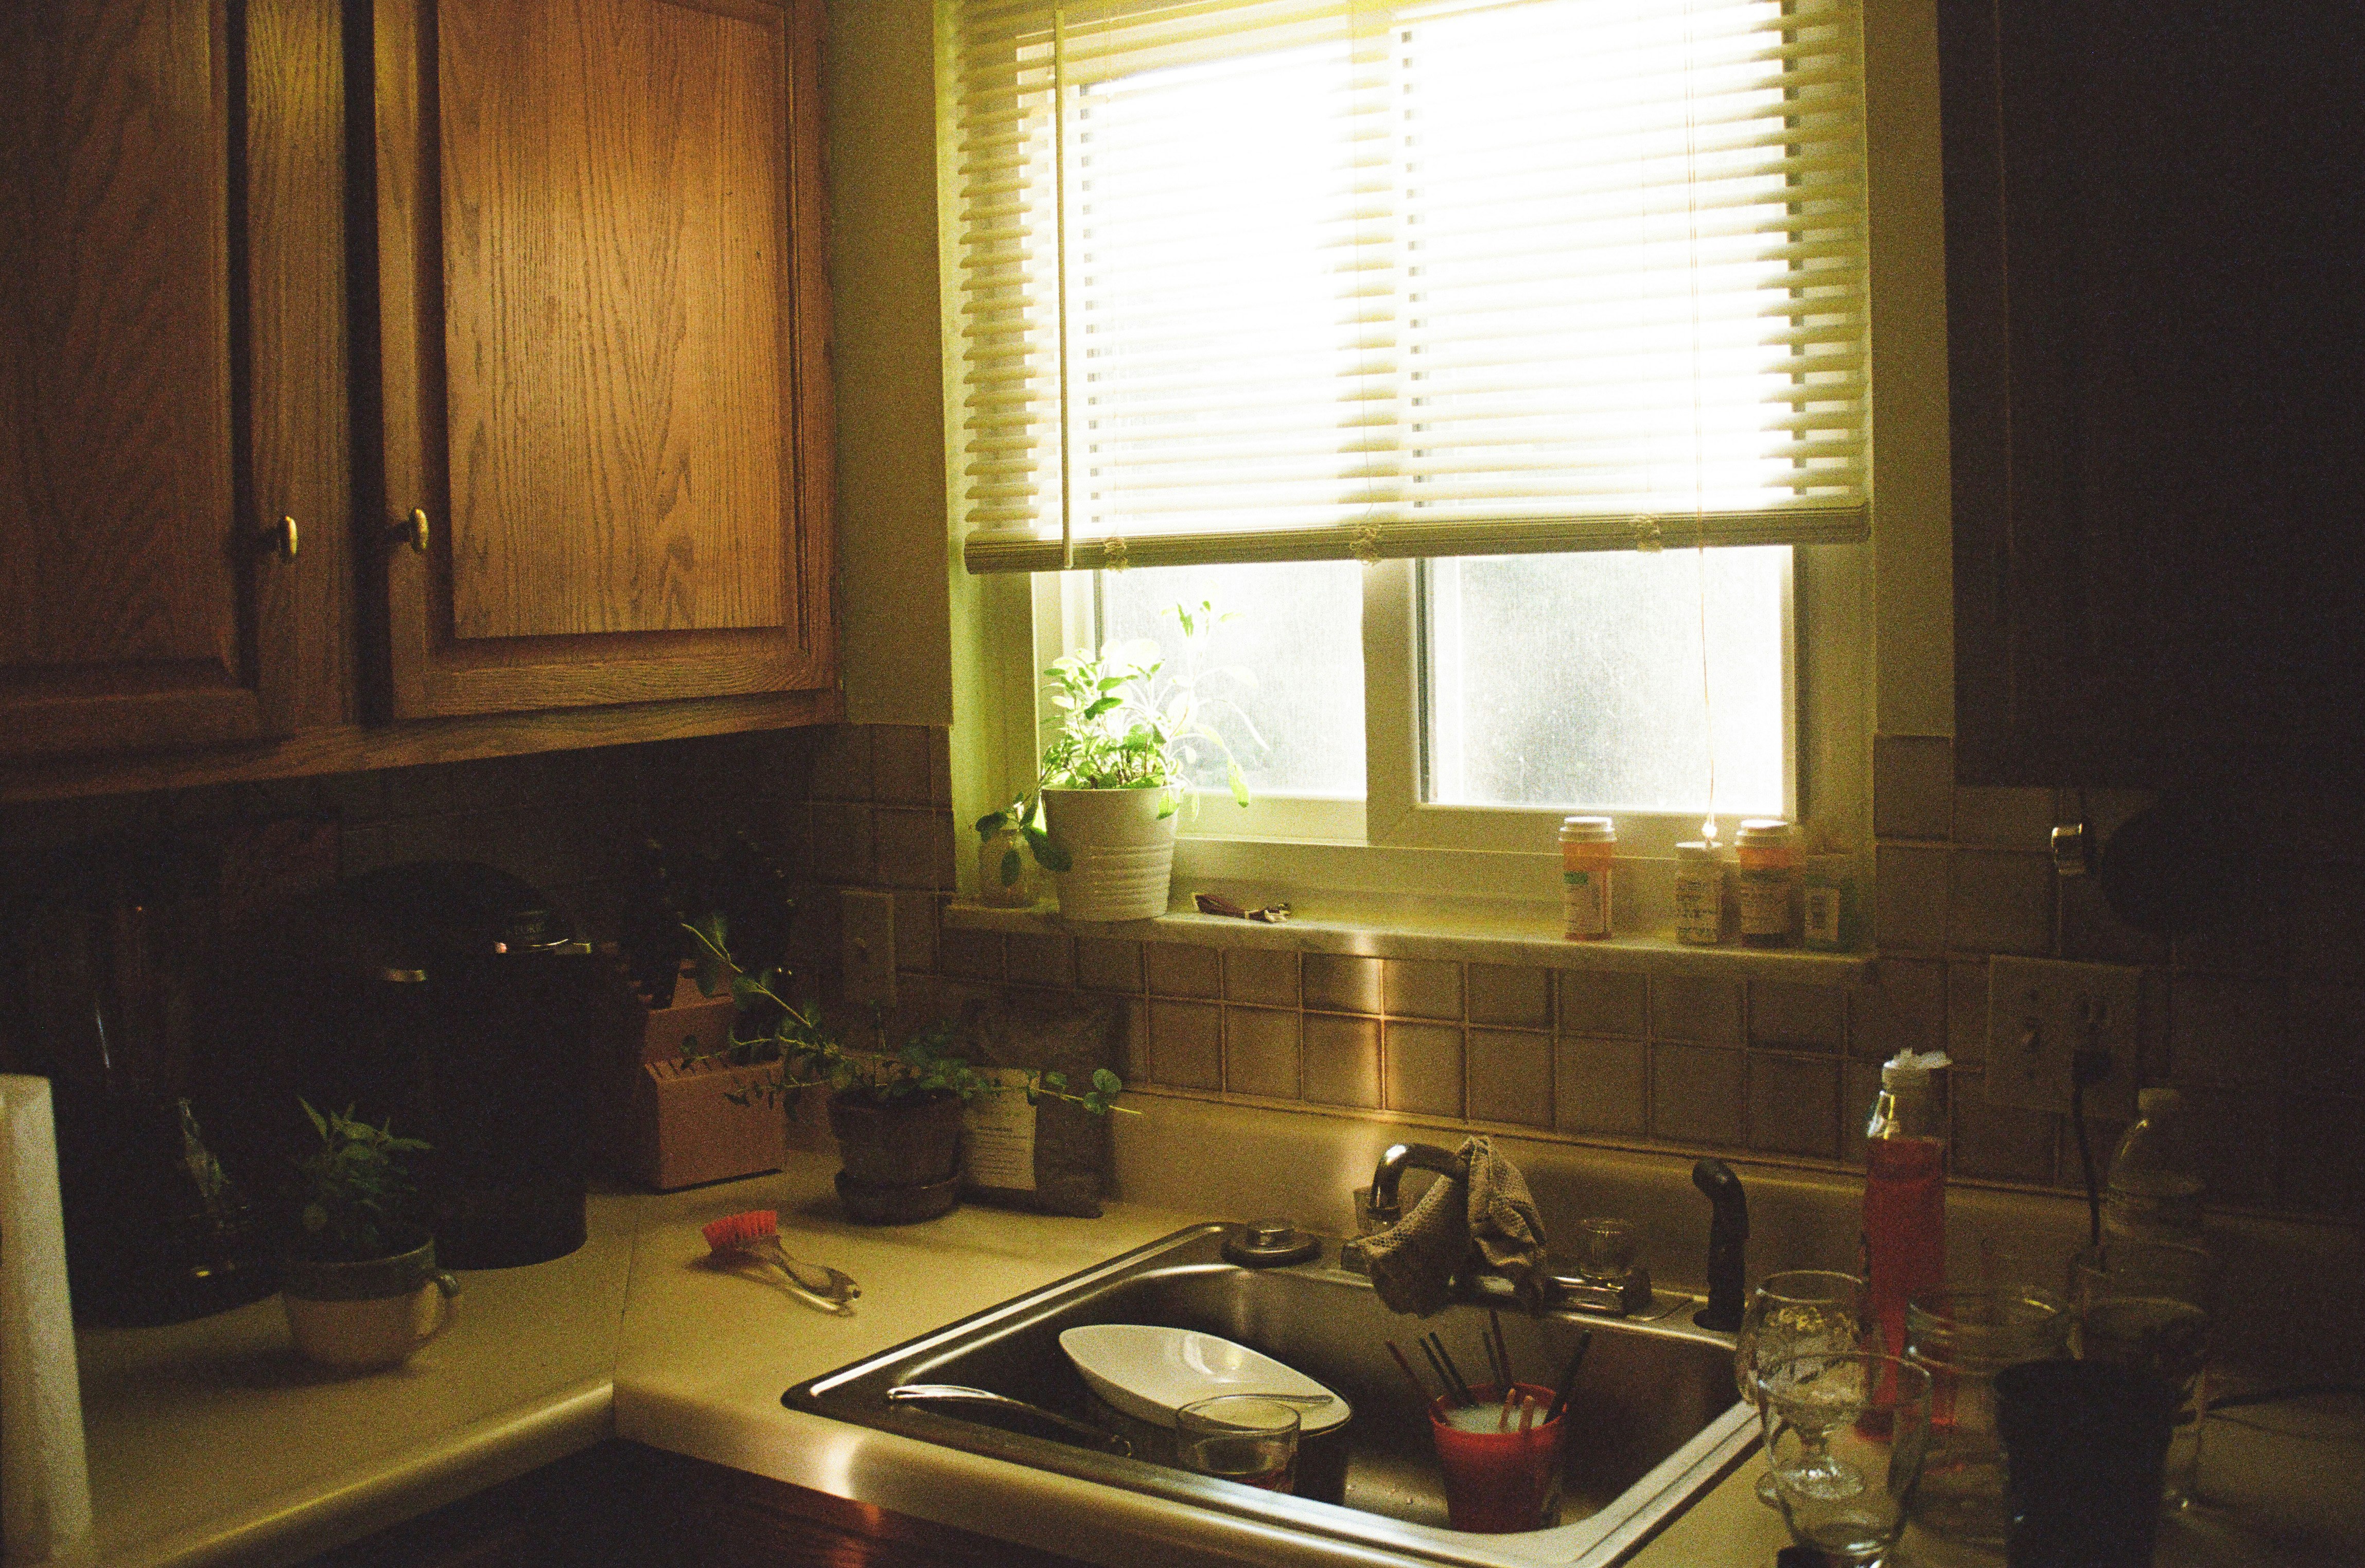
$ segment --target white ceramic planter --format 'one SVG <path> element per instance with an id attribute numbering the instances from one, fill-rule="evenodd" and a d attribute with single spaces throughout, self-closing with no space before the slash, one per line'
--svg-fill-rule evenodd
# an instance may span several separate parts
<path id="1" fill-rule="evenodd" d="M 1158 815 L 1167 797 L 1161 790 L 1048 790 L 1043 792 L 1048 834 L 1070 857 L 1070 869 L 1054 875 L 1062 915 L 1067 919 L 1103 922 L 1148 919 L 1166 913 L 1175 841 L 1176 817 Z"/>

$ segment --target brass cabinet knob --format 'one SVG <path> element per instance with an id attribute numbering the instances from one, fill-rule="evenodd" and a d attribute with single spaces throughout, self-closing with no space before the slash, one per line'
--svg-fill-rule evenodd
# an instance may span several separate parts
<path id="1" fill-rule="evenodd" d="M 297 557 L 300 540 L 298 524 L 292 516 L 283 516 L 278 522 L 261 531 L 257 537 L 259 547 L 284 561 L 293 561 Z"/>
<path id="2" fill-rule="evenodd" d="M 432 535 L 430 521 L 425 510 L 414 508 L 405 521 L 391 525 L 388 531 L 389 543 L 398 547 L 406 543 L 417 554 L 424 554 L 428 552 Z"/>

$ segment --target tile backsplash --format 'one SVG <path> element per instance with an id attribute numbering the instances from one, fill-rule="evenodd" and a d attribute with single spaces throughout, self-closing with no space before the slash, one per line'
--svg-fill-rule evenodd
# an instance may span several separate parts
<path id="1" fill-rule="evenodd" d="M 1991 1104 L 1983 1090 L 1988 958 L 2022 953 L 2141 966 L 2143 1079 L 2182 1086 L 2202 1122 L 2212 1187 L 2222 1202 L 2261 1210 L 2356 1217 L 2365 1206 L 2365 945 L 2345 935 L 2365 901 L 2365 867 L 2324 861 L 2287 903 L 2240 932 L 2171 945 L 2119 924 L 2087 880 L 2056 879 L 2044 851 L 2057 805 L 2052 790 L 1956 789 L 1945 737 L 1876 739 L 1874 899 L 1881 954 L 1872 982 L 1848 984 L 1391 958 L 965 928 L 945 923 L 957 859 L 974 841 L 952 815 L 945 733 L 922 727 L 844 725 L 331 778 L 0 808 L 0 857 L 98 834 L 221 834 L 289 816 L 334 823 L 339 874 L 430 856 L 483 859 L 544 887 L 608 932 L 636 845 L 647 833 L 743 827 L 774 848 L 801 885 L 795 965 L 824 998 L 836 983 L 838 888 L 877 888 L 892 893 L 902 1020 L 914 1023 L 992 985 L 1093 992 L 1117 1002 L 1126 1016 L 1127 1081 L 1181 1093 L 1348 1114 L 1395 1114 L 1616 1147 L 1736 1152 L 1838 1170 L 1855 1160 L 1880 1059 L 1906 1046 L 1951 1051 L 1956 1169 L 1963 1178 L 2057 1188 L 2077 1184 L 2077 1154 L 2066 1117 Z M 2140 802 L 2111 796 L 2089 801 L 2089 815 L 2106 830 Z M 2096 1125 L 2098 1159 L 2120 1128 Z"/>

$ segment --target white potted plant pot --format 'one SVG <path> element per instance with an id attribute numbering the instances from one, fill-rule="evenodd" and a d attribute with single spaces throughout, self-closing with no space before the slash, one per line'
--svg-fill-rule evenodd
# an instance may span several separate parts
<path id="1" fill-rule="evenodd" d="M 1159 788 L 1086 790 L 1047 788 L 1042 793 L 1049 838 L 1068 857 L 1070 868 L 1054 874 L 1061 913 L 1069 920 L 1108 922 L 1149 919 L 1167 912 L 1177 821 L 1172 813 L 1160 814 L 1170 800 L 1166 790 Z"/>

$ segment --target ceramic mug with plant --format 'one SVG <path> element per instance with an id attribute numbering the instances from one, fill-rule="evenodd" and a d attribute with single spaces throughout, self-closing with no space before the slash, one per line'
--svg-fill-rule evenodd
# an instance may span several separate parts
<path id="1" fill-rule="evenodd" d="M 298 1353 L 317 1363 L 352 1372 L 399 1366 L 450 1326 L 461 1286 L 455 1276 L 436 1268 L 432 1236 L 413 1218 L 417 1193 L 409 1170 L 409 1157 L 428 1149 L 424 1141 L 393 1135 L 390 1121 L 375 1126 L 347 1112 L 324 1114 L 299 1101 L 320 1142 L 296 1161 L 301 1182 L 296 1194 L 295 1232 L 283 1271 L 283 1302 Z"/>
<path id="2" fill-rule="evenodd" d="M 1054 727 L 1043 748 L 1037 789 L 998 815 L 1018 823 L 1021 839 L 1058 881 L 1061 911 L 1069 919 L 1111 921 L 1152 918 L 1167 907 L 1177 813 L 1203 761 L 1221 760 L 1227 787 L 1239 807 L 1250 800 L 1239 762 L 1216 723 L 1236 724 L 1257 747 L 1264 745 L 1244 711 L 1218 689 L 1253 686 L 1253 673 L 1241 666 L 1210 666 L 1205 655 L 1218 627 L 1239 618 L 1204 602 L 1166 610 L 1182 633 L 1178 660 L 1171 665 L 1157 643 L 1145 639 L 1107 644 L 1096 652 L 1065 655 L 1046 669 Z M 1004 853 L 995 869 L 1006 885 L 1017 869 L 1014 857 Z"/>
<path id="3" fill-rule="evenodd" d="M 906 1223 L 944 1214 L 958 1203 L 963 1106 L 982 1094 L 1022 1093 L 1032 1105 L 1048 1098 L 1098 1115 L 1126 1109 L 1113 1103 L 1124 1085 L 1115 1071 L 1098 1068 L 1080 1092 L 1058 1071 L 1030 1071 L 1013 1079 L 979 1068 L 952 1050 L 953 1020 L 939 1020 L 891 1052 L 852 1050 L 821 1023 L 817 1011 L 788 1001 L 780 970 L 749 975 L 733 961 L 719 924 L 705 922 L 689 927 L 706 956 L 701 977 L 710 994 L 721 994 L 721 978 L 741 1008 L 725 1059 L 775 1064 L 771 1076 L 729 1096 L 741 1104 L 759 1097 L 774 1105 L 798 1089 L 813 1085 L 829 1090 L 828 1114 L 843 1163 L 835 1185 L 850 1217 L 868 1223 Z"/>

